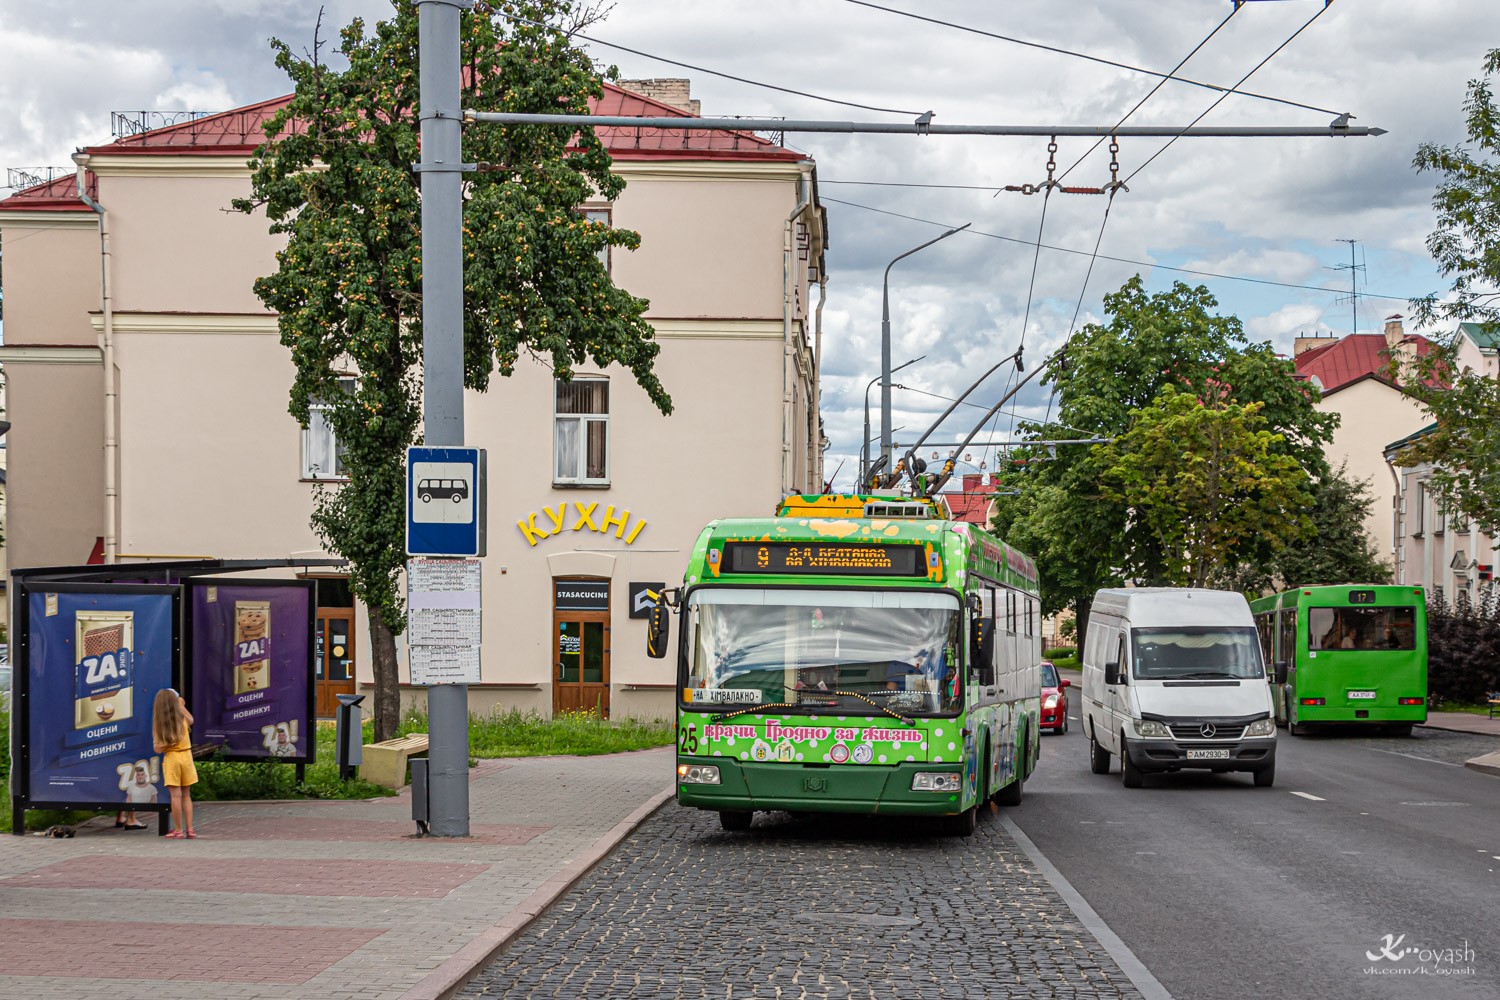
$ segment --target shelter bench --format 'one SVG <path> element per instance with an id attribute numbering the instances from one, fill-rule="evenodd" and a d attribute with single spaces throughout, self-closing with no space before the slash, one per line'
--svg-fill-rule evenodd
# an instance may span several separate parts
<path id="1" fill-rule="evenodd" d="M 1496 716 L 1497 709 L 1500 709 L 1500 692 L 1492 692 L 1489 697 L 1488 701 L 1489 711 L 1489 718 L 1494 719 Z"/>
<path id="2" fill-rule="evenodd" d="M 408 783 L 408 761 L 411 756 L 426 755 L 429 745 L 428 733 L 416 733 L 377 743 L 363 745 L 360 775 L 368 780 L 386 787 L 399 790 Z"/>

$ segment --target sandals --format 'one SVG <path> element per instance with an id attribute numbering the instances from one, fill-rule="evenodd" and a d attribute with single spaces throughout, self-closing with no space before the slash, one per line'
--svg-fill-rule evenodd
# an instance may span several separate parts
<path id="1" fill-rule="evenodd" d="M 187 839 L 197 839 L 197 834 L 190 828 L 186 831 L 185 838 Z"/>
<path id="2" fill-rule="evenodd" d="M 128 830 L 143 830 L 148 828 L 146 824 L 135 823 L 137 824 L 121 824 L 121 828 Z"/>
<path id="3" fill-rule="evenodd" d="M 165 835 L 164 839 L 186 839 L 186 835 L 183 831 L 177 830 L 173 830 L 173 831 Z"/>

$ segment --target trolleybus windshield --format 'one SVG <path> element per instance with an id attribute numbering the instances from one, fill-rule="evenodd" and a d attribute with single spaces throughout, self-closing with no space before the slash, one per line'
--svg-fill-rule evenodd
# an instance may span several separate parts
<path id="1" fill-rule="evenodd" d="M 711 705 L 734 709 L 776 705 L 773 712 L 872 712 L 872 703 L 903 715 L 956 713 L 961 690 L 960 631 L 962 616 L 952 593 L 733 588 L 697 590 L 690 595 L 686 622 L 690 644 L 682 700 L 701 709 Z"/>

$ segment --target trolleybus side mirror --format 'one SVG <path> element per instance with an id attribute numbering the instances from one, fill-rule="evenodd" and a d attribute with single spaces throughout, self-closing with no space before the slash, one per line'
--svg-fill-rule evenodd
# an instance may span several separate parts
<path id="1" fill-rule="evenodd" d="M 647 646 L 647 655 L 651 658 L 664 658 L 667 651 L 670 628 L 670 612 L 663 594 L 647 591 L 655 602 L 650 612 L 648 619 Z"/>
<path id="2" fill-rule="evenodd" d="M 978 674 L 978 683 L 987 687 L 995 683 L 994 659 L 994 618 L 980 618 L 975 624 L 972 632 L 971 655 L 971 668 Z"/>
<path id="3" fill-rule="evenodd" d="M 1284 661 L 1277 661 L 1274 665 L 1274 680 L 1276 684 L 1286 684 L 1288 677 L 1288 662 Z"/>
<path id="4" fill-rule="evenodd" d="M 1104 664 L 1104 677 L 1106 685 L 1112 685 L 1121 684 L 1126 682 L 1120 667 L 1119 661 L 1109 661 Z"/>

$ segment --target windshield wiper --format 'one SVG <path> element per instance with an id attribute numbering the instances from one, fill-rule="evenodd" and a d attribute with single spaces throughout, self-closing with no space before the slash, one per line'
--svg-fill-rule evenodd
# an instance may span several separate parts
<path id="1" fill-rule="evenodd" d="M 1225 672 L 1207 671 L 1201 671 L 1175 675 L 1167 679 L 1246 679 L 1241 676 Z"/>

